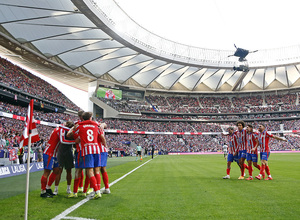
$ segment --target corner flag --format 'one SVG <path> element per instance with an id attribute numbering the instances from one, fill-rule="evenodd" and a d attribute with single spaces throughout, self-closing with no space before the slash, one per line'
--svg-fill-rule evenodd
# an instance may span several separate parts
<path id="1" fill-rule="evenodd" d="M 33 114 L 34 100 L 32 99 L 29 104 L 28 111 L 25 123 L 25 128 L 22 135 L 21 139 L 20 146 L 21 147 L 28 145 L 27 162 L 27 168 L 26 183 L 25 202 L 25 212 L 24 219 L 27 220 L 28 216 L 28 204 L 29 188 L 29 184 L 30 164 L 30 157 L 31 143 L 36 142 L 40 140 L 33 117 Z"/>
<path id="2" fill-rule="evenodd" d="M 40 140 L 36 127 L 36 123 L 34 122 L 33 115 L 33 106 L 34 102 L 33 98 L 30 102 L 28 109 L 28 111 L 25 123 L 25 128 L 21 137 L 20 142 L 20 147 L 26 146 L 28 145 L 29 135 L 30 133 L 31 135 L 31 144 Z"/>

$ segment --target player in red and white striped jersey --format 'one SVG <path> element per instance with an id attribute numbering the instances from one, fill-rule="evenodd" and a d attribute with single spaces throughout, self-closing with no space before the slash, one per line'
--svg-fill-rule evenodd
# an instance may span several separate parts
<path id="1" fill-rule="evenodd" d="M 259 133 L 258 138 L 260 150 L 261 163 L 261 167 L 260 172 L 258 176 L 255 177 L 260 180 L 263 178 L 264 178 L 265 172 L 265 170 L 268 176 L 269 177 L 265 180 L 272 180 L 272 176 L 271 176 L 268 164 L 268 158 L 270 154 L 269 141 L 270 138 L 272 138 L 283 141 L 288 141 L 284 138 L 282 138 L 271 134 L 266 130 L 264 125 L 260 124 L 258 129 Z"/>
<path id="2" fill-rule="evenodd" d="M 247 149 L 246 151 L 247 145 L 247 137 L 246 139 L 247 132 L 245 128 L 244 129 L 245 125 L 244 121 L 237 121 L 236 126 L 237 124 L 238 129 L 235 133 L 237 137 L 238 145 L 238 154 L 239 162 L 241 170 L 241 176 L 237 179 L 244 179 L 245 169 L 246 167 L 248 170 L 248 166 L 245 163 L 246 155 Z"/>
<path id="3" fill-rule="evenodd" d="M 106 141 L 104 137 L 104 129 L 108 127 L 107 126 L 105 123 L 99 123 L 98 125 L 100 129 L 98 131 L 98 141 L 100 148 L 101 160 L 100 167 L 100 171 L 102 175 L 103 181 L 105 186 L 105 190 L 101 193 L 108 194 L 110 193 L 109 185 L 109 181 L 108 176 L 106 170 L 107 160 L 108 154 L 107 150 Z M 88 187 L 90 183 L 89 179 L 90 178 L 86 177 L 84 187 L 83 193 L 86 195 Z M 100 176 L 97 175 L 96 178 L 99 178 L 99 181 L 96 182 L 102 183 L 101 182 Z M 99 188 L 101 187 L 99 183 Z"/>
<path id="4" fill-rule="evenodd" d="M 64 138 L 64 136 L 65 132 L 69 130 L 69 128 L 62 126 L 58 126 L 60 127 L 55 128 L 52 133 L 43 154 L 44 172 L 41 178 L 41 197 L 47 197 L 52 196 L 54 195 L 51 189 L 51 186 L 59 172 L 59 165 L 57 159 L 57 154 L 60 143 L 69 144 L 75 144 L 74 140 L 68 140 Z M 53 170 L 52 174 L 51 170 Z M 47 182 L 48 179 L 48 183 Z"/>
<path id="5" fill-rule="evenodd" d="M 100 198 L 101 196 L 100 192 L 100 188 L 98 188 L 100 177 L 100 147 L 98 143 L 98 137 L 99 133 L 98 132 L 99 128 L 98 127 L 98 123 L 91 120 L 92 118 L 92 112 L 84 112 L 82 116 L 85 121 L 78 123 L 78 125 L 73 131 L 73 136 L 80 145 L 81 147 L 81 155 L 83 158 L 84 163 L 84 167 L 90 180 L 91 186 L 94 190 L 96 194 L 95 194 L 94 198 Z M 75 191 L 74 194 L 69 195 L 69 197 L 77 197 L 77 193 Z M 74 181 L 74 185 L 78 184 L 78 179 Z M 101 131 L 100 134 L 101 136 Z M 69 137 L 69 132 L 68 135 Z"/>
<path id="6" fill-rule="evenodd" d="M 105 142 L 102 141 L 104 140 L 99 140 L 101 154 L 101 162 L 100 169 L 102 176 L 105 187 L 104 191 L 101 193 L 106 194 L 110 194 L 109 181 L 108 175 L 106 169 L 107 164 L 108 152 L 106 142 L 106 141 L 104 138 Z M 103 130 L 107 128 L 107 125 L 104 123 L 103 122 L 100 126 L 100 127 L 103 131 L 103 135 L 105 134 Z"/>
<path id="7" fill-rule="evenodd" d="M 79 181 L 78 179 L 79 184 L 77 189 L 73 189 L 77 192 L 83 192 L 83 182 L 84 178 L 83 165 L 83 159 L 79 152 L 81 151 L 79 144 L 76 144 L 75 159 L 76 157 L 75 165 L 75 169 L 76 169 L 79 174 L 80 172 Z M 76 125 L 84 120 L 83 119 L 82 116 L 84 112 L 83 110 L 79 110 L 78 113 L 79 120 L 75 122 L 75 126 Z M 86 173 L 86 177 L 87 179 L 87 175 Z M 71 193 L 70 191 L 67 193 Z"/>
<path id="8" fill-rule="evenodd" d="M 237 136 L 235 135 L 233 127 L 229 127 L 228 130 L 227 140 L 229 148 L 228 146 L 227 166 L 227 171 L 226 169 L 227 175 L 222 178 L 224 179 L 230 179 L 230 176 L 231 164 L 234 160 L 239 166 L 238 157 L 238 149 Z"/>
<path id="9" fill-rule="evenodd" d="M 253 130 L 253 126 L 249 124 L 247 126 L 247 159 L 248 165 L 249 177 L 245 180 L 253 180 L 253 176 L 252 175 L 253 172 L 252 161 L 254 166 L 260 170 L 260 166 L 257 164 L 258 158 L 257 148 L 258 144 L 258 133 L 254 132 Z"/>

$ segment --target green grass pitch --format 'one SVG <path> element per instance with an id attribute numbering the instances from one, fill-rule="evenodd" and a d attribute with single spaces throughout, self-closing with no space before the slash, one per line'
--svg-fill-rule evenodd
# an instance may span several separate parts
<path id="1" fill-rule="evenodd" d="M 104 195 L 101 199 L 89 201 L 68 215 L 74 217 L 97 219 L 255 219 L 299 219 L 300 213 L 300 153 L 292 154 L 271 154 L 269 162 L 270 170 L 274 181 L 261 181 L 257 180 L 249 181 L 237 179 L 240 173 L 237 165 L 232 163 L 231 179 L 223 181 L 222 176 L 226 175 L 226 162 L 222 155 L 203 155 L 159 156 L 126 177 L 111 187 L 112 194 Z M 31 174 L 31 189 L 29 197 L 29 219 L 51 219 L 78 202 L 83 198 L 69 199 L 65 198 L 66 182 L 61 182 L 59 195 L 51 199 L 44 199 L 39 197 L 41 172 Z M 1 219 L 24 219 L 24 201 L 25 195 L 23 189 L 25 190 L 25 175 L 3 179 L 0 179 L 0 195 Z M 108 161 L 108 171 L 110 182 L 117 179 L 141 164 L 141 162 L 136 162 L 134 158 L 113 158 Z M 253 175 L 259 174 L 257 168 Z M 150 158 L 144 158 L 143 163 Z"/>

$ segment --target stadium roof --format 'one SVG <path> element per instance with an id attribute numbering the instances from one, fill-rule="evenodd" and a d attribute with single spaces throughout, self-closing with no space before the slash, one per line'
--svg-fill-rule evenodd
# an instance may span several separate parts
<path id="1" fill-rule="evenodd" d="M 300 45 L 282 48 L 260 50 L 256 53 L 249 54 L 247 58 L 250 70 L 246 73 L 234 71 L 233 66 L 237 64 L 237 57 L 227 57 L 235 52 L 231 50 L 221 50 L 193 47 L 168 40 L 154 34 L 140 26 L 134 21 L 112 0 L 95 1 L 91 0 L 38 0 L 28 0 L 24 1 L 16 0 L 5 1 L 0 0 L 1 9 L 0 18 L 0 30 L 1 44 L 10 50 L 21 55 L 19 61 L 28 59 L 32 69 L 45 74 L 51 74 L 58 79 L 78 88 L 86 89 L 88 82 L 98 79 L 103 83 L 108 82 L 129 87 L 156 91 L 189 92 L 211 92 L 264 91 L 296 88 L 300 86 Z M 47 71 L 40 68 L 40 64 L 47 65 Z"/>

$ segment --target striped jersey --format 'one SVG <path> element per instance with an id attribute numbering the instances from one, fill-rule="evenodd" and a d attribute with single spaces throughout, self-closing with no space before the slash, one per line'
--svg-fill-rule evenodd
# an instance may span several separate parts
<path id="1" fill-rule="evenodd" d="M 103 133 L 104 136 L 105 133 L 103 129 L 99 128 L 98 132 L 99 134 L 98 138 L 98 142 L 100 146 L 100 151 L 101 153 L 106 152 L 108 152 L 107 148 L 105 147 L 101 141 L 100 137 Z"/>
<path id="2" fill-rule="evenodd" d="M 227 136 L 228 146 L 228 153 L 230 154 L 234 154 L 236 153 L 238 149 L 237 136 L 234 134 L 230 135 Z"/>
<path id="3" fill-rule="evenodd" d="M 98 123 L 95 122 L 90 120 L 86 120 L 77 124 L 79 125 L 73 132 L 75 140 L 77 138 L 81 139 L 80 140 L 79 147 L 81 150 L 81 156 L 83 156 L 91 154 L 100 154 L 100 147 L 98 143 L 98 132 L 99 128 L 98 127 Z"/>
<path id="4" fill-rule="evenodd" d="M 250 153 L 257 154 L 257 148 L 255 152 L 250 152 L 252 151 L 250 150 L 254 148 L 256 144 L 256 140 L 258 140 L 258 133 L 254 132 L 250 132 L 252 133 L 247 133 L 247 153 Z"/>
<path id="5" fill-rule="evenodd" d="M 60 127 L 55 128 L 51 134 L 50 138 L 44 151 L 44 154 L 46 154 L 52 157 L 57 157 L 58 148 L 60 143 L 69 144 L 73 144 L 76 142 L 73 140 L 67 140 L 65 137 L 65 133 L 70 129 L 62 126 L 58 126 Z"/>
<path id="6" fill-rule="evenodd" d="M 273 135 L 269 133 L 269 132 L 265 130 L 265 131 L 259 133 L 258 137 L 259 141 L 260 152 L 270 152 L 269 143 L 270 136 L 271 137 L 273 137 Z"/>
<path id="7" fill-rule="evenodd" d="M 238 147 L 238 149 L 239 151 L 246 150 L 247 146 L 247 139 L 246 137 L 247 133 L 245 129 L 242 129 L 242 131 L 236 131 L 235 133 L 237 137 Z"/>

